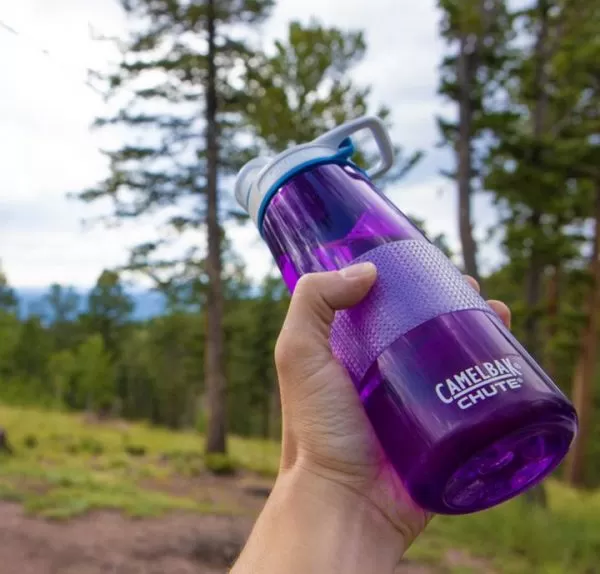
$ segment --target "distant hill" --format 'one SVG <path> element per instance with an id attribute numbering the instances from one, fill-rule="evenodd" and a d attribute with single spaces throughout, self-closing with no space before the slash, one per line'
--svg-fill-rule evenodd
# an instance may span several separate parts
<path id="1" fill-rule="evenodd" d="M 144 320 L 164 313 L 164 300 L 161 294 L 148 290 L 130 290 L 129 293 L 135 304 L 134 315 L 135 320 Z M 44 314 L 45 308 L 43 300 L 44 296 L 48 293 L 49 288 L 14 288 L 19 299 L 21 313 L 26 316 L 33 314 Z M 80 296 L 82 303 L 82 307 L 81 311 L 85 311 L 84 303 L 87 296 L 87 290 L 75 289 Z"/>

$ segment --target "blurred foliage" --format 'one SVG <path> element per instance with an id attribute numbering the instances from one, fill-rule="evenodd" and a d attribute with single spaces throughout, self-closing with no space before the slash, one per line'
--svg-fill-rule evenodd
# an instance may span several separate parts
<path id="1" fill-rule="evenodd" d="M 51 285 L 41 305 L 22 315 L 17 295 L 0 269 L 0 401 L 0 418 L 16 453 L 3 455 L 0 467 L 0 498 L 22 501 L 29 511 L 62 518 L 98 507 L 117 507 L 138 516 L 175 508 L 212 512 L 224 510 L 206 501 L 179 498 L 140 486 L 144 481 L 250 471 L 267 476 L 276 474 L 281 418 L 273 348 L 290 299 L 280 279 L 268 275 L 260 284 L 250 280 L 222 225 L 216 226 L 223 273 L 218 274 L 223 306 L 223 371 L 228 390 L 223 420 L 233 434 L 229 453 L 204 455 L 201 436 L 206 430 L 207 375 L 203 363 L 215 332 L 207 331 L 209 280 L 205 243 L 196 234 L 206 229 L 208 179 L 216 176 L 208 161 L 207 126 L 218 131 L 219 222 L 239 213 L 227 196 L 230 177 L 245 160 L 258 153 L 274 153 L 311 139 L 346 120 L 372 112 L 392 126 L 391 109 L 372 102 L 371 88 L 355 82 L 354 73 L 366 54 L 365 34 L 326 26 L 317 21 L 290 23 L 282 37 L 259 48 L 254 25 L 269 14 L 272 0 L 192 3 L 174 0 L 136 0 L 123 3 L 134 27 L 117 70 L 103 78 L 113 98 L 128 90 L 131 98 L 111 117 L 98 119 L 97 126 L 125 128 L 131 138 L 122 148 L 105 151 L 111 168 L 106 180 L 79 195 L 86 202 L 109 197 L 117 219 L 158 216 L 164 224 L 151 241 L 134 247 L 127 270 L 147 274 L 166 298 L 163 315 L 134 321 L 133 303 L 119 273 L 106 269 L 86 298 L 61 285 Z M 580 491 L 550 481 L 547 508 L 523 507 L 521 499 L 462 520 L 435 519 L 426 536 L 410 551 L 421 560 L 441 561 L 443 551 L 460 545 L 485 558 L 502 572 L 596 572 L 599 552 L 599 495 L 584 488 L 600 486 L 600 380 L 598 362 L 600 200 L 600 6 L 596 0 L 530 0 L 517 7 L 502 0 L 438 0 L 445 51 L 440 70 L 439 92 L 457 113 L 438 119 L 442 143 L 452 152 L 456 165 L 444 173 L 457 184 L 460 255 L 442 234 L 430 239 L 450 256 L 462 255 L 464 270 L 480 275 L 477 254 L 481 244 L 495 239 L 504 257 L 497 269 L 481 278 L 487 296 L 505 301 L 513 309 L 513 331 L 567 393 L 586 398 L 577 405 L 585 417 L 567 477 Z M 475 193 L 492 198 L 498 221 L 477 246 L 471 202 Z M 399 162 L 385 184 L 396 181 L 420 160 L 420 150 L 404 156 L 398 144 Z M 208 86 L 212 83 L 217 100 L 212 114 L 206 114 Z M 370 150 L 359 143 L 359 164 L 371 163 Z M 171 250 L 191 231 L 190 249 Z M 209 27 L 219 40 L 208 50 Z M 574 376 L 581 363 L 592 366 Z M 423 230 L 428 221 L 414 221 Z"/>
<path id="2" fill-rule="evenodd" d="M 4 342 L 0 356 L 0 398 L 6 403 L 43 405 L 70 410 L 86 410 L 101 417 L 121 416 L 132 419 L 142 419 L 172 428 L 202 428 L 202 409 L 198 408 L 203 399 L 205 389 L 203 383 L 204 311 L 201 307 L 187 311 L 174 309 L 164 315 L 137 322 L 132 321 L 133 304 L 116 274 L 103 272 L 84 303 L 86 310 L 67 321 L 52 309 L 46 316 L 30 316 L 20 319 L 17 313 L 0 312 L 0 334 Z M 235 434 L 277 437 L 280 423 L 275 393 L 277 386 L 272 354 L 275 341 L 287 307 L 288 295 L 279 279 L 268 276 L 252 296 L 247 288 L 248 281 L 240 269 L 229 282 L 225 319 L 227 361 L 225 365 L 230 388 L 229 409 L 230 427 Z M 53 285 L 51 293 L 65 290 Z"/>

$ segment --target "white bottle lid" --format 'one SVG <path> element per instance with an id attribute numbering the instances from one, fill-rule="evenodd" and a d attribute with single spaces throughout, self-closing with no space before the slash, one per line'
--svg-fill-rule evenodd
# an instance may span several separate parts
<path id="1" fill-rule="evenodd" d="M 380 157 L 376 165 L 366 170 L 367 176 L 374 179 L 392 168 L 394 157 L 393 146 L 383 122 L 377 117 L 365 116 L 338 126 L 311 142 L 293 147 L 273 157 L 258 157 L 246 163 L 238 173 L 235 184 L 235 194 L 237 202 L 247 212 L 258 227 L 262 224 L 262 216 L 271 198 L 288 178 L 311 165 L 348 158 L 353 152 L 353 145 L 342 146 L 345 140 L 355 133 L 363 129 L 370 129 L 378 148 Z"/>

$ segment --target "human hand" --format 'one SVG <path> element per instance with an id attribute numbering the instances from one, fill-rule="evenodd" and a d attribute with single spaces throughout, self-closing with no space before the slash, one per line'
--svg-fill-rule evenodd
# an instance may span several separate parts
<path id="1" fill-rule="evenodd" d="M 350 267 L 341 272 L 330 272 L 305 275 L 297 284 L 276 348 L 276 362 L 280 383 L 284 426 L 283 435 L 282 470 L 295 469 L 329 482 L 348 492 L 349 498 L 360 497 L 369 501 L 397 533 L 402 553 L 423 529 L 430 517 L 410 499 L 397 474 L 387 462 L 354 387 L 345 370 L 333 357 L 329 344 L 329 334 L 335 311 L 353 306 L 365 297 L 376 279 L 376 268 L 371 264 Z M 508 326 L 510 322 L 510 311 L 502 302 L 490 301 L 491 306 Z M 478 283 L 469 277 L 468 281 L 479 291 Z"/>
<path id="2" fill-rule="evenodd" d="M 275 356 L 282 400 L 283 432 L 281 466 L 276 485 L 244 553 L 234 572 L 346 572 L 391 572 L 413 540 L 423 531 L 430 517 L 411 500 L 400 479 L 387 461 L 348 374 L 333 356 L 329 343 L 330 328 L 336 311 L 352 307 L 364 298 L 377 278 L 373 264 L 361 264 L 339 271 L 304 275 L 297 284 L 276 347 Z M 510 323 L 510 312 L 504 304 L 492 300 L 491 305 L 506 324 Z M 474 288 L 478 289 L 477 283 L 468 277 Z"/>

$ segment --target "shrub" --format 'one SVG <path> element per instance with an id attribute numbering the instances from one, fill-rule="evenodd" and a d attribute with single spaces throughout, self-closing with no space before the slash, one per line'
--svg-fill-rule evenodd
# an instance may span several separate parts
<path id="1" fill-rule="evenodd" d="M 104 450 L 104 446 L 101 442 L 96 439 L 92 437 L 85 437 L 81 439 L 79 446 L 81 451 L 94 455 L 98 455 L 103 454 Z"/>
<path id="2" fill-rule="evenodd" d="M 137 445 L 129 444 L 125 446 L 125 451 L 131 456 L 140 457 L 145 455 L 146 453 L 146 447 L 142 445 Z"/>
<path id="3" fill-rule="evenodd" d="M 230 475 L 235 473 L 237 469 L 237 466 L 233 460 L 227 455 L 216 453 L 205 455 L 205 468 L 216 475 Z"/>
<path id="4" fill-rule="evenodd" d="M 38 440 L 36 436 L 32 434 L 29 434 L 25 436 L 24 440 L 24 444 L 27 448 L 32 449 L 36 448 L 38 445 Z"/>

